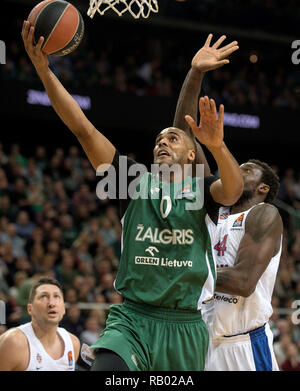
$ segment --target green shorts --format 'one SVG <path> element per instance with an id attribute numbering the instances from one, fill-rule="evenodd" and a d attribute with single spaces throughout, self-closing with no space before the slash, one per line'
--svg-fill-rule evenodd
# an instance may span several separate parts
<path id="1" fill-rule="evenodd" d="M 207 353 L 209 337 L 206 325 L 202 319 L 201 311 L 192 312 L 181 310 L 171 310 L 125 301 L 123 305 L 111 305 L 108 318 L 106 323 L 106 327 L 92 348 L 102 348 L 111 350 L 120 356 L 126 363 L 130 370 L 135 371 L 200 371 L 204 369 L 205 358 Z"/>

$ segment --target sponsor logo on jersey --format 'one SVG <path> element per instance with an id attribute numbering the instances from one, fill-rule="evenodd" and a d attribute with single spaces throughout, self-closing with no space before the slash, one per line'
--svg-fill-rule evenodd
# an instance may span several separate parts
<path id="1" fill-rule="evenodd" d="M 214 295 L 214 299 L 220 301 L 226 302 L 232 304 L 237 304 L 239 299 L 236 297 L 222 295 L 218 295 L 216 292 Z"/>
<path id="2" fill-rule="evenodd" d="M 175 260 L 170 260 L 167 258 L 151 257 L 139 256 L 135 256 L 135 264 L 139 264 L 156 266 L 171 267 L 177 268 L 186 267 L 192 267 L 193 265 L 193 261 L 187 260 L 179 260 L 181 261 L 174 259 Z"/>
<path id="3" fill-rule="evenodd" d="M 36 359 L 37 360 L 36 369 L 37 371 L 41 369 L 42 369 L 41 362 L 42 364 L 42 356 L 38 353 L 37 352 Z"/>
<path id="4" fill-rule="evenodd" d="M 138 224 L 137 229 L 137 233 L 135 239 L 137 241 L 143 241 L 141 242 L 149 241 L 152 243 L 169 244 L 180 245 L 191 244 L 194 242 L 193 231 L 192 229 L 167 229 L 159 230 L 159 228 L 154 228 L 150 227 L 146 228 L 143 224 Z"/>
<path id="5" fill-rule="evenodd" d="M 220 220 L 224 220 L 228 218 L 229 214 L 229 212 L 226 212 L 222 213 L 219 217 Z"/>
<path id="6" fill-rule="evenodd" d="M 151 256 L 154 256 L 154 252 L 158 253 L 159 251 L 155 246 L 152 246 L 148 247 L 145 251 L 145 252 L 149 252 Z"/>
<path id="7" fill-rule="evenodd" d="M 42 356 L 38 353 L 37 352 L 36 359 L 39 365 L 40 363 L 41 365 L 42 360 Z"/>
<path id="8" fill-rule="evenodd" d="M 242 225 L 244 217 L 244 213 L 242 213 L 234 222 L 232 226 L 233 227 L 242 227 Z"/>
<path id="9" fill-rule="evenodd" d="M 151 256 L 153 257 L 145 256 L 135 256 L 135 264 L 149 265 L 153 266 L 174 267 L 180 268 L 183 267 L 191 267 L 193 266 L 193 262 L 188 260 L 185 260 L 179 261 L 175 259 L 174 260 L 170 260 L 167 258 L 162 258 Z M 150 246 L 144 251 L 152 254 L 150 255 L 154 255 L 153 252 L 154 251 L 158 253 L 159 251 L 156 247 L 152 246 Z"/>
<path id="10" fill-rule="evenodd" d="M 139 256 L 135 256 L 135 264 L 151 265 L 158 266 L 160 261 L 160 259 L 156 257 Z"/>
<path id="11" fill-rule="evenodd" d="M 73 360 L 72 351 L 68 351 L 68 364 L 69 366 L 73 366 Z"/>
<path id="12" fill-rule="evenodd" d="M 190 197 L 195 197 L 195 196 L 192 191 L 191 186 L 192 185 L 187 185 L 181 189 L 177 195 L 177 198 Z"/>

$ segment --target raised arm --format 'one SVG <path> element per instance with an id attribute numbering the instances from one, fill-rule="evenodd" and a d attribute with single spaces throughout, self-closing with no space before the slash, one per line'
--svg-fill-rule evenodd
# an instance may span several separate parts
<path id="1" fill-rule="evenodd" d="M 220 177 L 220 179 L 212 183 L 210 190 L 212 197 L 215 202 L 228 206 L 232 205 L 238 200 L 242 193 L 243 189 L 243 181 L 241 169 L 235 159 L 227 148 L 223 140 L 224 135 L 223 124 L 224 106 L 220 105 L 219 116 L 217 113 L 216 106 L 214 101 L 206 96 L 200 98 L 199 104 L 200 114 L 200 123 L 198 127 L 193 118 L 188 115 L 185 117 L 193 132 L 198 141 L 205 145 L 212 154 L 218 166 Z"/>
<path id="2" fill-rule="evenodd" d="M 227 57 L 239 48 L 236 40 L 227 45 L 220 48 L 221 43 L 226 39 L 225 35 L 222 36 L 210 47 L 211 42 L 213 35 L 210 33 L 203 47 L 197 52 L 192 61 L 191 68 L 186 77 L 181 90 L 177 104 L 176 111 L 173 123 L 174 127 L 181 129 L 192 134 L 189 124 L 185 121 L 185 115 L 189 115 L 193 118 L 197 118 L 199 93 L 200 94 L 202 82 L 205 72 L 216 69 L 230 62 Z M 205 165 L 204 172 L 205 176 L 210 175 L 210 169 L 201 145 L 197 141 L 196 163 L 201 163 Z"/>
<path id="3" fill-rule="evenodd" d="M 97 130 L 87 118 L 77 103 L 73 98 L 66 90 L 49 68 L 49 64 L 47 56 L 41 52 L 41 47 L 44 39 L 42 36 L 36 45 L 33 44 L 34 27 L 30 25 L 29 21 L 24 21 L 22 32 L 22 36 L 25 48 L 45 88 L 54 109 L 58 115 L 65 124 L 73 133 L 77 138 L 87 155 L 91 163 L 95 169 L 101 164 L 111 164 L 115 153 L 115 148 L 106 137 Z"/>
<path id="4" fill-rule="evenodd" d="M 280 248 L 280 243 L 282 231 L 282 221 L 279 212 L 274 206 L 267 204 L 263 204 L 257 206 L 250 211 L 245 222 L 245 234 L 240 244 L 237 254 L 235 265 L 232 267 L 218 269 L 217 274 L 216 291 L 240 296 L 247 297 L 254 291 L 257 283 L 269 264 L 272 257 L 277 254 Z"/>

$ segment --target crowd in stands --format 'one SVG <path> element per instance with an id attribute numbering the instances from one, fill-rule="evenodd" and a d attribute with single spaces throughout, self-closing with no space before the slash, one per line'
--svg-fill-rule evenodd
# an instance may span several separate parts
<path id="1" fill-rule="evenodd" d="M 157 38 L 152 37 L 151 45 L 144 41 L 134 41 L 129 46 L 126 37 L 122 43 L 121 39 L 113 38 L 109 41 L 101 42 L 100 48 L 91 47 L 92 35 L 86 34 L 86 39 L 77 50 L 70 55 L 62 57 L 50 57 L 50 67 L 69 90 L 81 88 L 95 88 L 101 90 L 110 90 L 122 93 L 153 96 L 177 97 L 197 46 L 192 49 L 182 49 L 182 43 L 173 41 L 161 41 Z M 274 53 L 280 52 L 282 47 L 268 49 L 267 46 L 259 56 L 256 64 L 249 61 L 250 54 L 241 56 L 239 52 L 234 54 L 230 65 L 208 73 L 204 80 L 202 92 L 215 99 L 217 104 L 256 109 L 267 107 L 299 109 L 300 105 L 300 74 L 296 66 L 292 67 L 291 58 L 292 51 L 284 53 L 284 63 L 279 62 L 277 56 L 265 63 L 262 60 L 262 56 L 267 50 L 270 57 L 270 51 Z M 38 76 L 23 47 L 21 42 L 13 41 L 7 44 L 7 59 L 6 64 L 0 67 L 0 80 L 15 80 L 23 82 L 39 82 Z M 203 44 L 206 35 L 202 32 Z"/>
<path id="2" fill-rule="evenodd" d="M 113 283 L 119 266 L 121 230 L 117 205 L 109 199 L 100 200 L 96 194 L 96 187 L 99 180 L 89 162 L 76 145 L 70 146 L 68 150 L 57 148 L 50 153 L 42 146 L 37 147 L 35 153 L 30 156 L 25 155 L 18 144 L 11 145 L 8 149 L 0 143 L 0 300 L 6 301 L 6 325 L 0 325 L 0 335 L 8 328 L 17 326 L 30 320 L 26 310 L 30 288 L 35 280 L 44 275 L 49 275 L 57 279 L 63 285 L 67 312 L 60 325 L 78 336 L 82 342 L 89 344 L 94 343 L 105 324 L 107 307 L 114 303 L 122 303 L 122 296 L 114 290 Z M 281 184 L 279 198 L 286 207 L 292 206 L 295 212 L 293 216 L 283 214 L 285 228 L 282 255 L 273 297 L 273 306 L 274 312 L 271 319 L 276 355 L 282 370 L 300 370 L 300 333 L 297 324 L 297 316 L 290 311 L 296 302 L 295 312 L 300 305 L 300 237 L 300 204 L 300 172 L 296 172 L 292 169 L 287 169 L 281 176 Z M 99 308 L 81 309 L 81 303 L 88 305 L 94 303 L 99 304 Z M 282 308 L 288 311 L 282 313 Z"/>
<path id="3" fill-rule="evenodd" d="M 225 25 L 234 26 L 243 29 L 252 29 L 282 34 L 291 35 L 297 34 L 297 20 L 299 20 L 300 12 L 297 0 L 221 0 L 191 0 L 180 2 L 164 0 L 159 1 L 166 4 L 165 8 L 161 7 L 162 11 L 165 16 L 171 17 L 183 20 L 193 21 L 195 23 L 208 23 L 218 25 Z"/>
<path id="4" fill-rule="evenodd" d="M 108 200 L 99 200 L 96 195 L 97 176 L 87 160 L 79 156 L 78 146 L 71 147 L 67 156 L 59 147 L 48 160 L 44 146 L 37 147 L 35 156 L 29 157 L 22 156 L 19 145 L 13 145 L 9 153 L 5 153 L 1 144 L 0 153 L 0 299 L 6 301 L 7 328 L 16 326 L 29 320 L 26 308 L 29 291 L 34 281 L 44 275 L 49 275 L 57 279 L 64 288 L 65 300 L 68 304 L 67 313 L 61 324 L 80 338 L 82 342 L 91 344 L 105 324 L 106 314 L 105 309 L 109 303 L 122 303 L 122 298 L 114 289 L 113 284 L 119 264 L 121 227 L 116 207 Z M 83 311 L 78 307 L 78 302 L 106 304 L 98 309 Z"/>

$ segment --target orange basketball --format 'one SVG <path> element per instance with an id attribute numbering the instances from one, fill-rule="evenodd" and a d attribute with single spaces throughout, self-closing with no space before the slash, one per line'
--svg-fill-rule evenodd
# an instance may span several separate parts
<path id="1" fill-rule="evenodd" d="M 28 20 L 35 28 L 34 39 L 37 43 L 41 35 L 45 38 L 42 46 L 42 50 L 45 54 L 55 56 L 63 56 L 69 54 L 77 48 L 83 38 L 84 32 L 84 23 L 80 12 L 71 4 L 62 0 L 45 0 L 36 5 L 29 14 Z"/>

